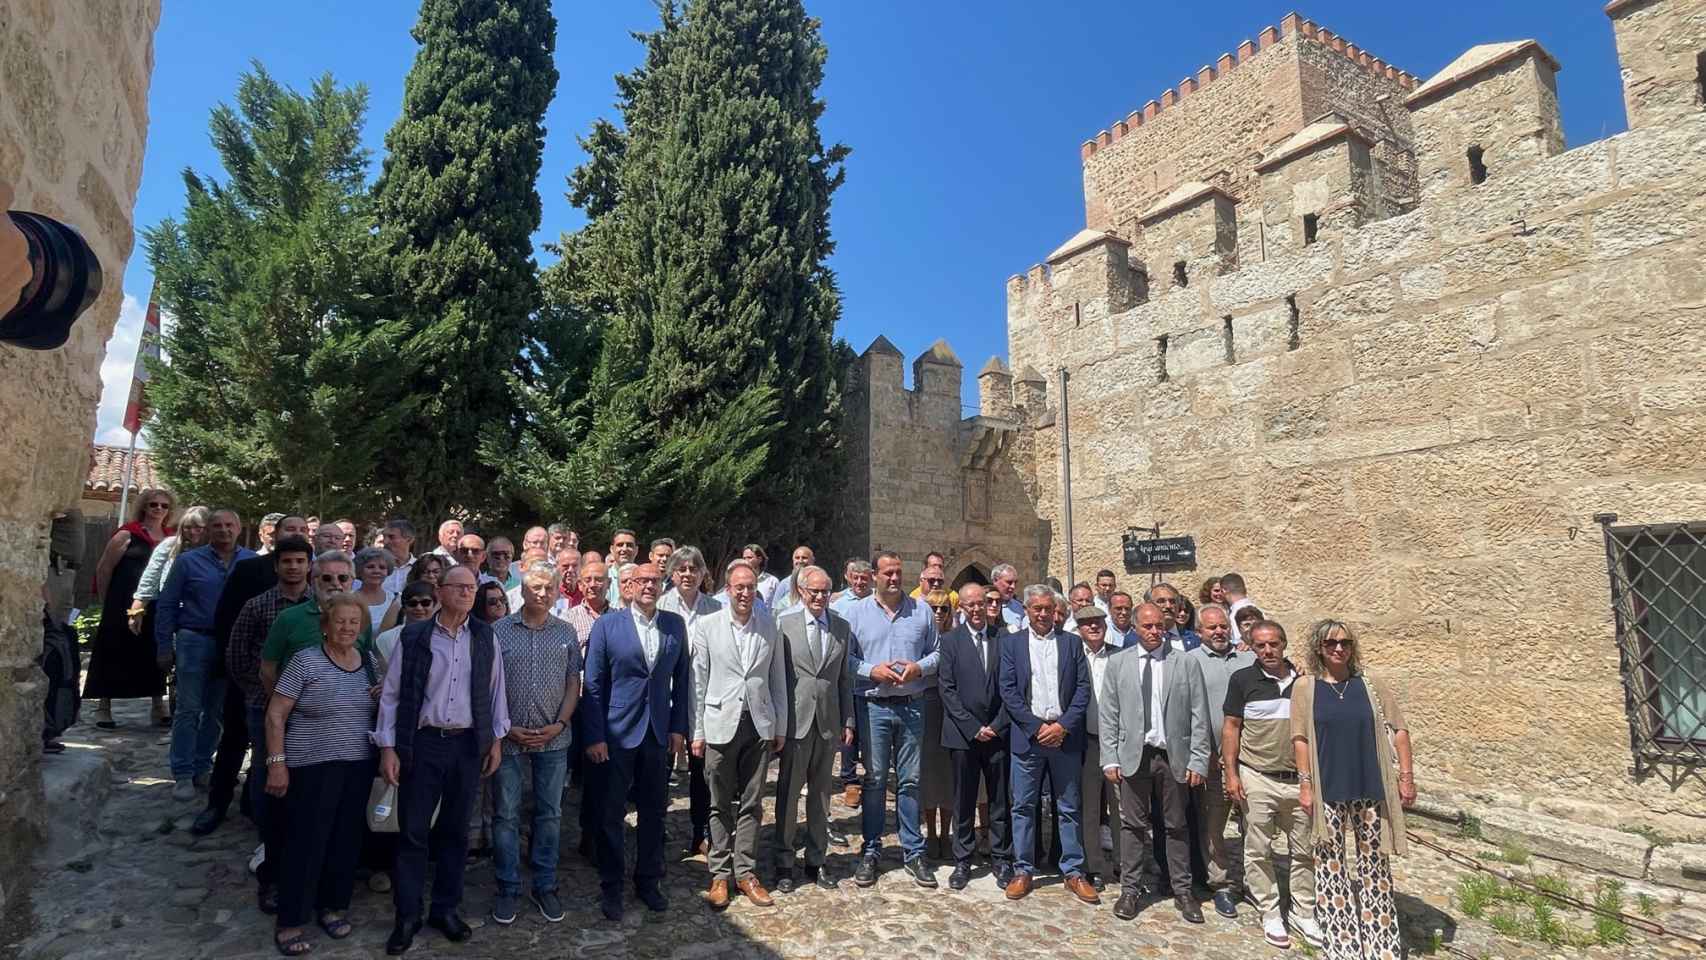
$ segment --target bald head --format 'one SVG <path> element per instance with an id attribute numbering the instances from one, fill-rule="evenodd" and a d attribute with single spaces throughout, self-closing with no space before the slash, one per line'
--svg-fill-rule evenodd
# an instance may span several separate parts
<path id="1" fill-rule="evenodd" d="M 1165 633 L 1167 629 L 1167 618 L 1161 607 L 1151 602 L 1146 602 L 1135 607 L 1134 620 L 1140 644 L 1147 651 L 1156 650 L 1165 640 Z"/>

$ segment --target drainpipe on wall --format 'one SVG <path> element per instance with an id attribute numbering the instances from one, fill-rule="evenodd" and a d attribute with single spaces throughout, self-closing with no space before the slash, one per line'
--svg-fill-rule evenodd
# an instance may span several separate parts
<path id="1" fill-rule="evenodd" d="M 1066 576 L 1064 584 L 1068 591 L 1076 581 L 1074 541 L 1072 510 L 1069 422 L 1067 391 L 1069 374 L 1063 366 L 1059 370 L 1061 462 L 1062 468 L 1062 513 L 1065 541 Z"/>

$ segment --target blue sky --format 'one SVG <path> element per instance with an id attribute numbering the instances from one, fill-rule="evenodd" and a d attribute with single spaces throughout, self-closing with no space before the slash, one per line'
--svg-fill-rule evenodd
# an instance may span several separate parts
<path id="1" fill-rule="evenodd" d="M 845 308 L 838 332 L 859 351 L 884 333 L 910 358 L 945 336 L 967 366 L 965 402 L 976 403 L 974 373 L 989 355 L 1006 355 L 1004 284 L 1084 225 L 1078 144 L 1289 12 L 1283 1 L 1231 0 L 1200 4 L 1092 0 L 1040 3 L 1017 0 L 806 0 L 829 44 L 823 132 L 853 149 L 831 216 Z M 135 218 L 140 229 L 182 210 L 182 169 L 217 170 L 206 127 L 210 108 L 231 98 L 239 74 L 258 59 L 280 80 L 302 89 L 325 70 L 345 84 L 366 83 L 371 95 L 367 137 L 377 175 L 385 133 L 400 111 L 403 81 L 416 50 L 409 33 L 418 6 L 410 1 L 235 3 L 225 0 L 172 0 L 163 6 L 150 99 L 150 130 Z M 1447 0 L 1425 8 L 1350 0 L 1317 0 L 1297 10 L 1382 58 L 1425 79 L 1475 43 L 1535 37 L 1563 64 L 1559 85 L 1568 143 L 1575 147 L 1626 128 L 1612 32 L 1599 0 Z M 597 116 L 612 114 L 613 74 L 633 67 L 640 50 L 628 33 L 655 25 L 652 0 L 557 0 L 559 90 L 546 118 L 541 243 L 580 223 L 563 196 L 564 178 L 582 157 L 575 139 Z M 97 439 L 121 444 L 128 438 L 118 426 L 151 276 L 139 243 L 124 278 L 125 309 L 109 347 Z"/>

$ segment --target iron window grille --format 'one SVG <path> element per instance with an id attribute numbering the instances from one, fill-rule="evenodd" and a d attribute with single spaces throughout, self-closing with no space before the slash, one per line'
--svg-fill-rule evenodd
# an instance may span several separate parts
<path id="1" fill-rule="evenodd" d="M 1661 765 L 1692 769 L 1706 764 L 1706 522 L 1615 526 L 1616 514 L 1596 515 L 1603 529 L 1615 627 L 1637 777 Z"/>

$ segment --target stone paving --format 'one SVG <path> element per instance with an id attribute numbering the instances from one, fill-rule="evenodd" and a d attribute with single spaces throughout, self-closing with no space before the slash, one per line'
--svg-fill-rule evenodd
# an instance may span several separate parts
<path id="1" fill-rule="evenodd" d="M 1263 944 L 1253 911 L 1246 906 L 1234 922 L 1208 912 L 1202 927 L 1183 923 L 1168 901 L 1154 900 L 1129 924 L 1113 919 L 1110 896 L 1099 908 L 1079 904 L 1052 878 L 1019 904 L 1006 902 L 984 870 L 965 892 L 942 888 L 922 891 L 901 871 L 892 835 L 884 874 L 875 889 L 860 890 L 851 882 L 852 850 L 830 858 L 840 888 L 830 892 L 807 886 L 765 911 L 738 901 L 720 916 L 702 905 L 705 871 L 699 859 L 671 864 L 666 885 L 671 911 L 655 916 L 633 902 L 622 924 L 604 922 L 595 905 L 596 875 L 577 855 L 574 794 L 565 809 L 561 886 L 569 916 L 556 925 L 527 910 L 508 928 L 479 922 L 495 891 L 489 861 L 469 867 L 464 916 L 479 926 L 472 941 L 459 947 L 424 929 L 410 956 L 476 959 L 518 956 L 672 958 L 1013 958 L 1194 958 L 1228 960 L 1278 954 Z M 74 755 L 97 750 L 110 761 L 111 791 L 91 831 L 57 838 L 29 883 L 5 877 L 21 891 L 20 906 L 0 929 L 0 956 L 48 960 L 272 957 L 271 921 L 256 910 L 246 862 L 257 841 L 238 812 L 207 838 L 192 838 L 187 829 L 201 803 L 174 804 L 164 773 L 164 731 L 146 727 L 146 702 L 120 705 L 118 731 L 79 725 L 64 738 Z M 1693 947 L 1640 934 L 1621 948 L 1548 947 L 1498 935 L 1487 924 L 1461 916 L 1450 895 L 1463 871 L 1437 854 L 1418 849 L 1395 865 L 1411 955 L 1427 953 L 1438 930 L 1451 955 L 1526 960 L 1543 957 L 1628 958 L 1700 956 Z M 390 897 L 358 886 L 352 913 L 358 932 L 343 943 L 320 937 L 312 957 L 380 958 L 391 918 Z M 676 789 L 669 818 L 672 851 L 688 832 L 685 786 Z M 1659 918 L 1679 926 L 1701 921 L 1698 907 L 1675 905 L 1666 897 Z M 1491 848 L 1450 836 L 1441 842 L 1486 856 Z M 855 813 L 836 805 L 838 825 L 856 833 Z M 1578 928 L 1590 925 L 1580 914 L 1564 913 Z M 1573 877 L 1578 888 L 1591 885 L 1589 878 Z"/>

